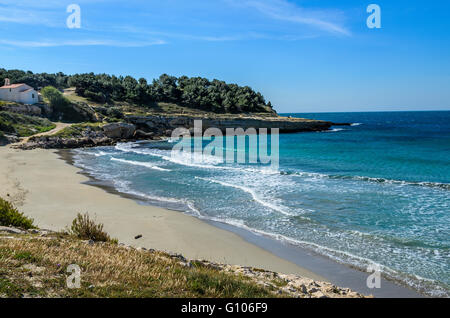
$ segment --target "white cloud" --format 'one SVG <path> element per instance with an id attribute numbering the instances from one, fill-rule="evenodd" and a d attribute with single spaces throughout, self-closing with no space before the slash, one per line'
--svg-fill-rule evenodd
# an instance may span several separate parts
<path id="1" fill-rule="evenodd" d="M 10 40 L 0 39 L 0 44 L 11 46 L 27 48 L 59 47 L 68 46 L 100 46 L 123 47 L 143 47 L 155 45 L 162 45 L 167 43 L 161 40 L 150 41 L 146 42 L 145 41 L 139 42 L 140 41 L 132 42 L 121 41 L 101 40 L 83 40 L 61 41 L 32 41 Z"/>
<path id="2" fill-rule="evenodd" d="M 329 33 L 348 36 L 351 35 L 350 31 L 336 21 L 342 15 L 337 11 L 333 11 L 321 9 L 317 10 L 308 9 L 300 7 L 286 0 L 225 0 L 229 3 L 235 6 L 245 7 L 253 9 L 266 16 L 272 19 L 309 26 Z"/>
<path id="3" fill-rule="evenodd" d="M 55 26 L 57 25 L 52 17 L 53 14 L 50 12 L 32 11 L 34 10 L 15 8 L 5 8 L 0 6 L 0 22 L 12 23 L 32 25 Z"/>
<path id="4" fill-rule="evenodd" d="M 132 34 L 136 36 L 153 36 L 178 39 L 199 41 L 216 42 L 238 41 L 250 38 L 259 38 L 263 36 L 255 33 L 250 33 L 234 35 L 212 35 L 192 34 L 172 32 L 154 31 L 142 28 L 129 25 L 114 25 L 104 28 L 118 32 L 128 34 Z"/>
<path id="5" fill-rule="evenodd" d="M 263 30 L 243 24 L 238 23 L 233 27 L 227 24 L 227 19 L 224 24 L 218 23 L 219 27 L 210 28 L 190 26 L 174 32 L 167 31 L 163 32 L 154 31 L 129 25 L 107 25 L 99 28 L 99 21 L 87 27 L 83 26 L 84 33 L 90 38 L 120 38 L 124 38 L 124 41 L 114 40 L 56 40 L 38 41 L 34 39 L 26 40 L 16 40 L 0 39 L 0 44 L 17 47 L 47 47 L 70 46 L 102 46 L 125 47 L 140 47 L 152 45 L 165 44 L 164 40 L 147 40 L 153 38 L 216 42 L 239 41 L 253 39 L 299 40 L 316 37 L 324 33 L 347 36 L 351 34 L 339 21 L 343 17 L 340 12 L 321 9 L 315 10 L 303 8 L 287 0 L 223 0 L 227 4 L 244 11 L 245 15 L 250 10 L 267 19 L 282 21 L 284 26 L 289 26 L 289 31 L 285 29 L 281 35 L 279 31 L 265 29 Z M 0 7 L 0 23 L 8 24 L 13 23 L 29 25 L 38 25 L 65 30 L 65 20 L 66 11 L 62 9 L 71 1 L 65 0 L 21 0 L 2 0 Z M 77 0 L 76 3 L 101 3 L 110 4 L 111 0 Z M 291 28 L 291 24 L 297 24 L 307 26 L 303 32 L 299 32 L 298 27 Z M 215 21 L 215 12 L 211 12 L 211 21 Z M 222 6 L 219 10 L 227 10 L 227 6 Z M 62 38 L 59 32 L 58 38 Z"/>

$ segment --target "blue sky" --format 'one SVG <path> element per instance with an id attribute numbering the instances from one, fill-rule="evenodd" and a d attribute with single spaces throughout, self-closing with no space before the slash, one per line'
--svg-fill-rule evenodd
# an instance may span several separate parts
<path id="1" fill-rule="evenodd" d="M 30 70 L 34 72 L 64 72 L 69 74 L 87 72 L 127 75 L 152 79 L 163 73 L 174 75 L 202 76 L 250 86 L 259 91 L 281 112 L 358 111 L 393 110 L 450 110 L 450 0 L 423 1 L 413 0 L 338 0 L 141 0 L 116 1 L 112 0 L 0 0 L 0 67 Z M 381 7 L 382 29 L 370 29 L 366 26 L 367 6 L 373 2 Z M 81 6 L 81 29 L 68 29 L 66 7 L 73 2 Z"/>

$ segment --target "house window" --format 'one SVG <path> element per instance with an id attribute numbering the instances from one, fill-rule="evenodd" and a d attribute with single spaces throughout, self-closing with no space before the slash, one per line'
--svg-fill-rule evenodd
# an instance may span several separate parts
<path id="1" fill-rule="evenodd" d="M 9 92 L 11 92 L 11 88 L 10 87 Z"/>
<path id="2" fill-rule="evenodd" d="M 35 97 L 35 95 L 33 93 L 32 96 L 33 100 Z"/>

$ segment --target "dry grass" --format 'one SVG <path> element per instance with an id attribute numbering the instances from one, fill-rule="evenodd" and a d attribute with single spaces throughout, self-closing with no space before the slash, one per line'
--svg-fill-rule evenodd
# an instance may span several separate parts
<path id="1" fill-rule="evenodd" d="M 159 252 L 140 251 L 108 243 L 91 244 L 59 234 L 60 237 L 40 237 L 25 235 L 7 239 L 0 236 L 0 296 L 13 297 L 174 297 L 274 297 L 273 289 L 256 285 L 247 278 L 221 272 L 215 269 L 202 266 L 186 266 L 167 254 Z M 77 264 L 81 269 L 81 289 L 66 289 L 67 267 L 71 264 Z"/>

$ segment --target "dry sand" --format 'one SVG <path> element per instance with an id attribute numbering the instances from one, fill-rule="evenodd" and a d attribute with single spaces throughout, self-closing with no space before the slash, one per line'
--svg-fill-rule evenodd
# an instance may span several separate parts
<path id="1" fill-rule="evenodd" d="M 131 199 L 110 193 L 100 188 L 85 184 L 90 179 L 80 173 L 80 169 L 66 163 L 55 151 L 38 149 L 29 151 L 18 150 L 7 147 L 0 147 L 0 196 L 12 202 L 28 216 L 32 217 L 40 228 L 58 230 L 66 228 L 79 212 L 87 212 L 99 222 L 104 223 L 107 232 L 124 244 L 167 251 L 181 254 L 190 259 L 204 259 L 222 263 L 256 267 L 288 274 L 295 274 L 322 281 L 326 279 L 247 242 L 235 234 L 215 227 L 191 216 L 178 212 L 157 207 L 142 205 Z M 135 235 L 144 235 L 139 240 L 134 239 Z"/>

